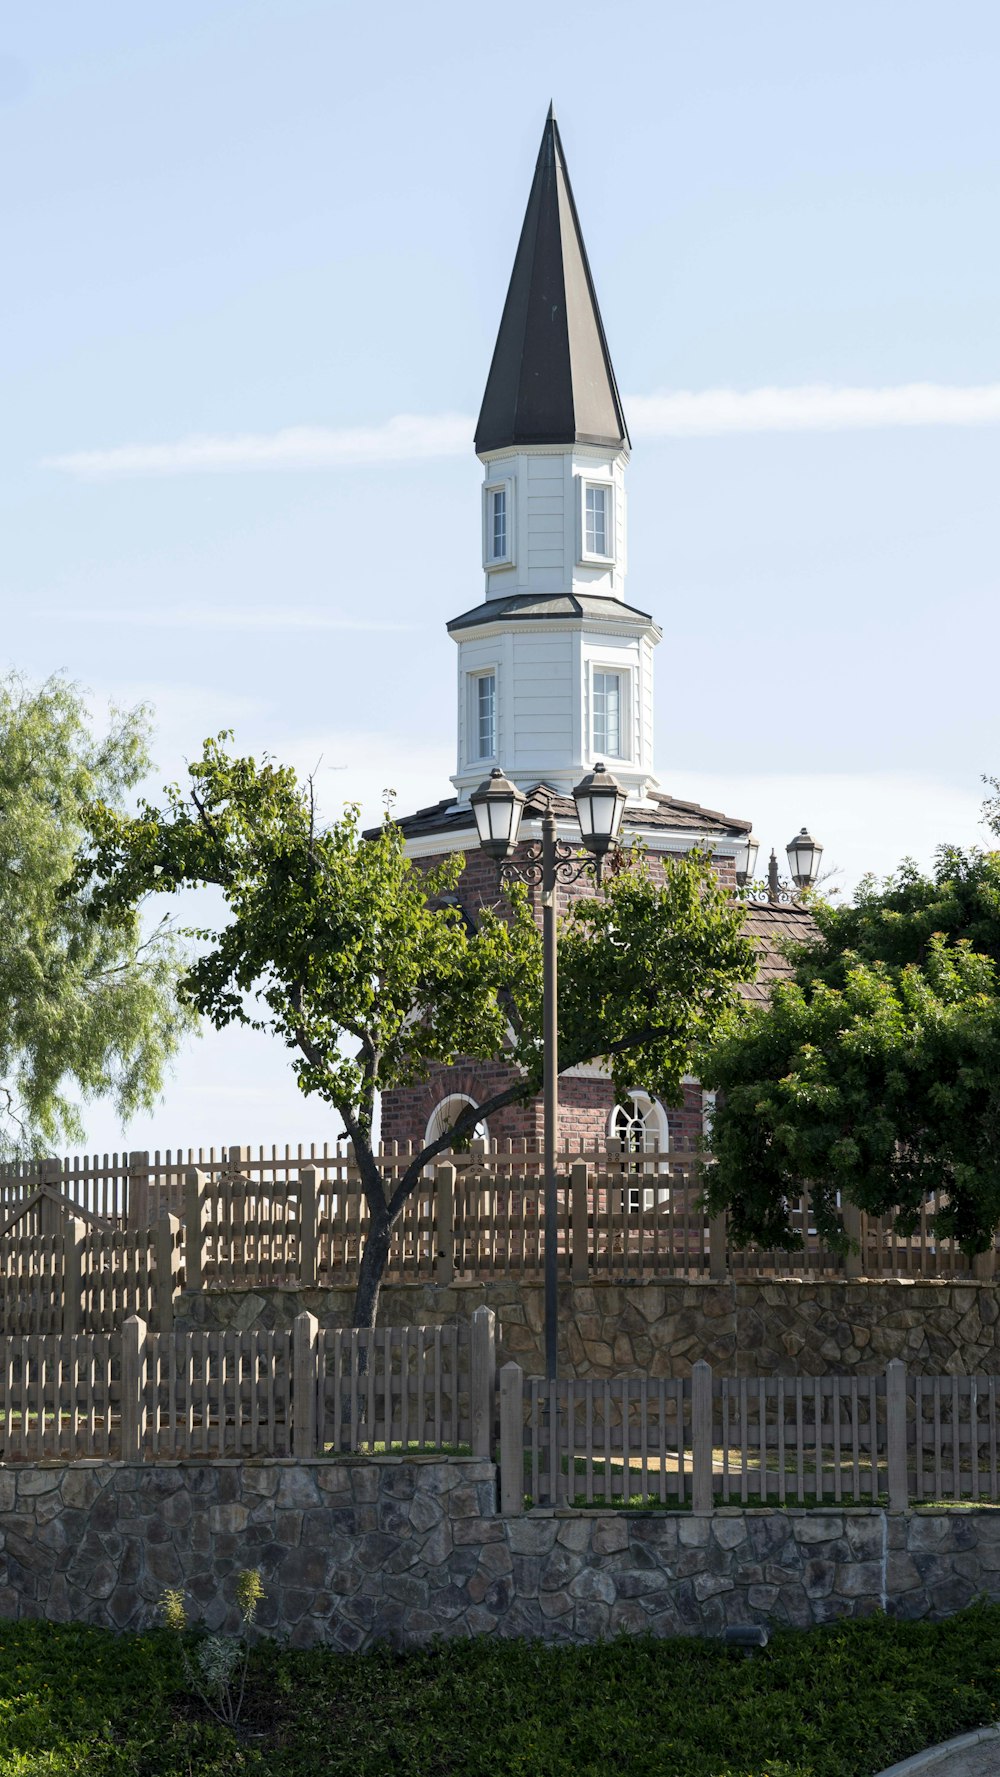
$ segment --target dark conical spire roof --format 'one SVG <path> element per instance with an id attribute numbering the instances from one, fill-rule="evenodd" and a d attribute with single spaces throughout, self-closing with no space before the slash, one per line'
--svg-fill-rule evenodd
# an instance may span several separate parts
<path id="1" fill-rule="evenodd" d="M 550 105 L 475 437 L 477 453 L 519 445 L 591 443 L 613 448 L 630 443 L 554 115 Z"/>

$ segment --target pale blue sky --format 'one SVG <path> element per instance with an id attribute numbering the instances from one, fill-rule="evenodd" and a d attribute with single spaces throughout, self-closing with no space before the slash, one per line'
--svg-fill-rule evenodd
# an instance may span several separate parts
<path id="1" fill-rule="evenodd" d="M 767 845 L 809 821 L 849 886 L 863 869 L 975 835 L 981 771 L 997 771 L 997 476 L 1000 465 L 1000 238 L 998 230 L 1000 11 L 992 4 L 867 0 L 867 4 L 520 4 L 494 9 L 176 0 L 170 8 L 51 3 L 10 14 L 0 52 L 0 155 L 5 253 L 0 508 L 5 653 L 31 676 L 64 668 L 102 699 L 147 696 L 158 706 L 161 772 L 173 774 L 209 731 L 233 725 L 242 744 L 329 767 L 328 805 L 394 784 L 409 807 L 447 793 L 453 741 L 453 653 L 443 623 L 480 598 L 478 468 L 462 425 L 478 408 L 548 100 L 554 98 L 610 343 L 636 440 L 630 483 L 630 601 L 659 617 L 657 761 L 664 787 L 750 817 Z M 279 1051 L 207 1035 L 183 1064 L 162 1113 L 129 1135 L 133 1146 L 323 1136 L 330 1120 L 293 1099 Z M 775 430 L 781 404 L 754 391 L 810 389 L 804 430 Z M 424 460 L 401 459 L 389 421 L 413 414 Z M 94 1144 L 115 1145 L 114 1119 L 98 1108 L 88 1118 Z M 832 391 L 848 388 L 867 425 L 847 424 Z M 648 397 L 696 394 L 688 419 Z M 898 424 L 915 399 L 925 420 L 963 423 Z M 305 426 L 319 435 L 285 444 L 274 435 Z"/>

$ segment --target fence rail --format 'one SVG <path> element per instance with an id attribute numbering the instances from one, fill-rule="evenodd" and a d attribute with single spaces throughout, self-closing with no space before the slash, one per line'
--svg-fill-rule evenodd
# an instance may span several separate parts
<path id="1" fill-rule="evenodd" d="M 351 1286 L 355 1281 L 370 1217 L 359 1174 L 349 1149 L 233 1149 L 115 1155 L 0 1168 L 0 1329 L 10 1333 L 111 1331 L 131 1312 L 151 1318 L 160 1332 L 169 1325 L 166 1304 L 181 1289 L 243 1289 Z M 841 1259 L 819 1242 L 807 1192 L 792 1204 L 792 1223 L 802 1242 L 796 1251 L 738 1250 L 728 1236 L 725 1217 L 709 1217 L 703 1204 L 704 1158 L 625 1152 L 614 1142 L 561 1153 L 556 1234 L 560 1275 L 577 1283 L 845 1277 L 953 1279 L 996 1275 L 995 1249 L 971 1263 L 954 1243 L 935 1236 L 933 1201 L 909 1238 L 845 1205 L 843 1218 L 852 1249 Z M 391 1284 L 543 1279 L 546 1235 L 542 1210 L 541 1155 L 525 1143 L 487 1150 L 481 1144 L 430 1169 L 406 1204 L 394 1231 L 385 1279 Z M 380 1155 L 388 1179 L 398 1178 L 413 1158 L 397 1144 Z"/>
<path id="2" fill-rule="evenodd" d="M 143 1460 L 256 1456 L 309 1458 L 365 1452 L 443 1450 L 490 1456 L 493 1447 L 495 1387 L 495 1319 L 485 1307 L 465 1326 L 449 1328 L 417 1326 L 366 1331 L 323 1331 L 309 1313 L 297 1316 L 292 1332 L 155 1332 L 133 1315 L 119 1334 L 38 1334 L 0 1339 L 0 1462 L 68 1460 L 84 1457 Z"/>
<path id="3" fill-rule="evenodd" d="M 501 1510 L 510 1515 L 534 1507 L 657 1507 L 710 1515 L 718 1506 L 880 1505 L 896 1512 L 912 1503 L 1000 1502 L 1000 1379 L 987 1376 L 910 1376 L 900 1359 L 872 1378 L 733 1379 L 696 1362 L 689 1377 L 538 1380 L 509 1363 L 496 1375 L 496 1316 L 481 1307 L 469 1323 L 452 1327 L 407 1326 L 370 1331 L 321 1330 L 314 1316 L 300 1313 L 290 1332 L 158 1332 L 134 1315 L 119 1333 L 35 1334 L 0 1338 L 0 1463 L 101 1459 L 138 1461 L 264 1457 L 309 1460 L 353 1454 L 466 1453 L 499 1461 Z"/>
<path id="4" fill-rule="evenodd" d="M 505 1365 L 500 1374 L 502 1486 L 505 1512 L 521 1510 L 525 1499 L 537 1506 L 690 1506 L 699 1514 L 727 1505 L 884 1505 L 898 1511 L 911 1502 L 1000 1502 L 1000 1442 L 997 1437 L 1000 1379 L 990 1376 L 909 1376 L 901 1359 L 891 1361 L 882 1376 L 740 1379 L 714 1375 L 708 1363 L 698 1362 L 687 1379 L 620 1378 L 610 1382 L 587 1379 L 526 1382 L 517 1365 Z"/>

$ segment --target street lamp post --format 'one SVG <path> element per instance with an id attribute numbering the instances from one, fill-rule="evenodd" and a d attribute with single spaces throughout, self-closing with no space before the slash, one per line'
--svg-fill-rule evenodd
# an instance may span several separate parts
<path id="1" fill-rule="evenodd" d="M 796 894 L 812 886 L 818 878 L 823 846 L 809 835 L 804 826 L 787 846 L 786 853 L 795 892 L 790 891 L 787 884 L 780 879 L 776 854 L 772 848 L 768 866 L 766 900 L 771 904 L 796 900 Z M 737 848 L 735 859 L 737 880 L 740 887 L 753 891 L 759 846 L 759 842 L 751 835 L 746 835 Z M 763 898 L 752 893 L 750 898 Z"/>
<path id="2" fill-rule="evenodd" d="M 572 791 L 582 840 L 590 856 L 582 857 L 574 848 L 558 840 L 556 817 L 550 806 L 541 817 L 541 842 L 530 845 L 521 859 L 513 861 L 526 797 L 497 767 L 471 797 L 482 849 L 497 861 L 501 878 L 541 887 L 543 922 L 543 1141 L 545 1261 L 544 1271 L 546 1376 L 553 1381 L 557 1373 L 558 1323 L 558 1215 L 556 1161 L 558 1118 L 558 1078 L 557 885 L 572 883 L 591 873 L 600 882 L 604 856 L 617 842 L 626 800 L 625 791 L 601 763 Z"/>

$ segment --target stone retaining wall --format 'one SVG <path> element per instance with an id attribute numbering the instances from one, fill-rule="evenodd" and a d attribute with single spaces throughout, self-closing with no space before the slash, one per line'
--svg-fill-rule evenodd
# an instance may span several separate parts
<path id="1" fill-rule="evenodd" d="M 906 1618 L 947 1616 L 983 1593 L 1000 1600 L 1000 1509 L 978 1508 L 888 1514 L 878 1510 L 790 1511 L 725 1509 L 700 1519 L 684 1513 L 536 1513 L 506 1519 L 497 1515 L 494 1465 L 478 1460 L 420 1458 L 334 1461 L 39 1465 L 0 1470 L 0 1616 L 78 1620 L 126 1630 L 151 1624 L 164 1586 L 185 1588 L 194 1618 L 214 1628 L 236 1625 L 232 1597 L 240 1568 L 259 1567 L 267 1590 L 259 1622 L 304 1647 L 321 1640 L 350 1651 L 383 1639 L 409 1646 L 435 1635 L 497 1634 L 586 1642 L 616 1632 L 715 1634 L 731 1623 L 807 1626 L 884 1609 Z"/>
<path id="2" fill-rule="evenodd" d="M 561 1365 L 568 1373 L 603 1377 L 621 1374 L 686 1375 L 701 1357 L 725 1374 L 741 1376 L 881 1373 L 891 1358 L 902 1358 L 912 1373 L 1000 1373 L 1000 1292 L 995 1282 L 827 1281 L 789 1280 L 773 1282 L 563 1285 L 560 1290 Z M 511 1280 L 443 1288 L 432 1284 L 390 1287 L 382 1291 L 380 1321 L 385 1325 L 436 1324 L 467 1318 L 481 1304 L 495 1309 L 498 1318 L 501 1363 L 513 1358 L 530 1374 L 544 1374 L 544 1306 L 542 1285 Z M 290 1327 L 296 1313 L 307 1307 L 325 1326 L 349 1325 L 353 1292 L 347 1289 L 186 1293 L 179 1299 L 178 1324 L 195 1327 Z"/>

